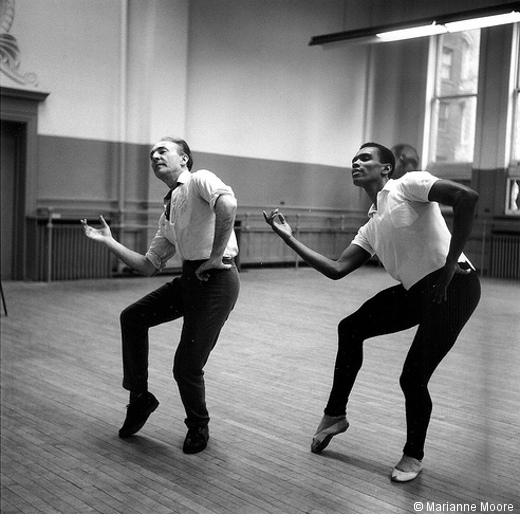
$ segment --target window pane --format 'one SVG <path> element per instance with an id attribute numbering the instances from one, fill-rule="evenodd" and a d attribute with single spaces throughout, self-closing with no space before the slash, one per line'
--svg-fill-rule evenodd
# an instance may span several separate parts
<path id="1" fill-rule="evenodd" d="M 451 99 L 436 100 L 435 104 L 433 120 L 437 120 L 437 124 L 432 127 L 431 162 L 472 162 L 473 158 L 475 133 L 477 100 L 474 96 Z"/>
<path id="2" fill-rule="evenodd" d="M 516 179 L 508 179 L 508 191 L 507 198 L 506 211 L 517 214 L 516 213 L 520 212 L 520 180 Z"/>
<path id="3" fill-rule="evenodd" d="M 429 163 L 469 163 L 473 162 L 477 101 L 479 64 L 480 36 L 480 30 L 446 34 L 438 37 L 436 73 L 435 82 L 435 95 L 432 101 L 432 107 Z"/>
<path id="4" fill-rule="evenodd" d="M 513 160 L 520 163 L 520 90 L 516 95 L 516 107 L 514 117 L 514 123 L 513 134 L 514 138 L 513 145 Z"/>
<path id="5" fill-rule="evenodd" d="M 436 85 L 437 96 L 448 96 L 464 94 L 476 94 L 478 85 L 479 54 L 480 42 L 480 30 L 469 31 L 443 35 L 439 37 L 438 65 Z"/>
<path id="6" fill-rule="evenodd" d="M 441 80 L 452 80 L 453 60 L 453 49 L 443 45 L 442 49 L 441 68 L 440 74 Z"/>

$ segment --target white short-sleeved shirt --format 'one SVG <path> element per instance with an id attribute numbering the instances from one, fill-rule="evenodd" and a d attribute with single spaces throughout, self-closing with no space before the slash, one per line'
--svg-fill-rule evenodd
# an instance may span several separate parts
<path id="1" fill-rule="evenodd" d="M 192 173 L 185 170 L 179 177 L 178 186 L 165 196 L 165 209 L 171 193 L 171 199 L 168 218 L 164 212 L 160 217 L 158 230 L 149 247 L 146 256 L 156 269 L 160 270 L 164 268 L 168 260 L 178 252 L 183 260 L 204 260 L 209 258 L 213 246 L 216 216 L 215 211 L 216 202 L 221 195 L 228 195 L 235 196 L 233 190 L 209 170 L 202 169 Z M 238 253 L 238 246 L 235 231 L 232 232 L 224 253 L 224 258 L 234 258 Z"/>
<path id="2" fill-rule="evenodd" d="M 370 220 L 360 228 L 352 243 L 358 245 L 372 255 L 376 254 L 389 274 L 407 289 L 429 274 L 443 267 L 448 253 L 451 235 L 441 212 L 439 204 L 428 200 L 428 195 L 433 184 L 440 179 L 425 171 L 409 172 L 399 179 L 389 180 L 377 196 L 377 210 L 373 204 L 369 211 Z M 469 262 L 463 253 L 458 260 Z"/>

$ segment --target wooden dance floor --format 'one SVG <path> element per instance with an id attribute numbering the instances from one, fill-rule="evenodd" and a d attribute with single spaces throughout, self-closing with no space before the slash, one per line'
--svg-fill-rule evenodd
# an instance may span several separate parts
<path id="1" fill-rule="evenodd" d="M 414 482 L 396 485 L 389 480 L 391 469 L 400 458 L 405 436 L 404 401 L 397 379 L 414 331 L 373 339 L 366 343 L 364 365 L 352 394 L 349 410 L 350 430 L 335 438 L 321 456 L 310 453 L 310 444 L 330 391 L 336 347 L 336 324 L 374 293 L 393 282 L 381 268 L 367 267 L 336 283 L 309 269 L 244 269 L 241 296 L 206 367 L 207 399 L 211 417 L 209 448 L 197 455 L 183 455 L 184 413 L 171 372 L 172 358 L 182 328 L 179 321 L 151 330 L 150 389 L 162 403 L 138 435 L 124 441 L 117 434 L 125 416 L 128 396 L 121 386 L 119 312 L 133 301 L 172 277 L 138 278 L 47 283 L 3 282 L 8 314 L 1 317 L 1 513 L 204 514 L 253 514 L 410 513 L 422 511 L 520 512 L 520 283 L 483 278 L 483 296 L 477 311 L 463 331 L 455 347 L 434 375 L 430 386 L 434 407 L 427 443 L 424 470 Z"/>

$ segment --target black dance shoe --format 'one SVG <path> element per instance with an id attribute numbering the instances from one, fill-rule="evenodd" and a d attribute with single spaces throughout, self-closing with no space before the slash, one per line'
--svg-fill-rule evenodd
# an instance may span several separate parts
<path id="1" fill-rule="evenodd" d="M 130 437 L 139 431 L 143 427 L 151 413 L 156 410 L 159 405 L 159 402 L 153 394 L 149 392 L 143 392 L 138 398 L 130 403 L 127 407 L 127 415 L 124 423 L 122 427 L 119 431 L 119 438 L 125 438 Z"/>
<path id="2" fill-rule="evenodd" d="M 209 437 L 209 430 L 207 426 L 203 427 L 197 427 L 189 428 L 188 432 L 185 439 L 183 447 L 183 452 L 187 454 L 193 454 L 198 453 L 202 451 L 206 448 Z"/>

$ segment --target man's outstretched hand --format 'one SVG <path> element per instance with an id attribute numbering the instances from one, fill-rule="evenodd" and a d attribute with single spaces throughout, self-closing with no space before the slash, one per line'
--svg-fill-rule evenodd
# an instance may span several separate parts
<path id="1" fill-rule="evenodd" d="M 101 228 L 97 229 L 87 224 L 87 220 L 82 218 L 81 222 L 84 228 L 85 235 L 91 239 L 101 242 L 108 239 L 112 238 L 111 231 L 103 216 L 100 215 Z"/>
<path id="2" fill-rule="evenodd" d="M 286 241 L 292 237 L 292 229 L 286 220 L 282 213 L 279 212 L 279 209 L 274 209 L 268 216 L 265 211 L 263 211 L 264 219 L 281 238 Z"/>

